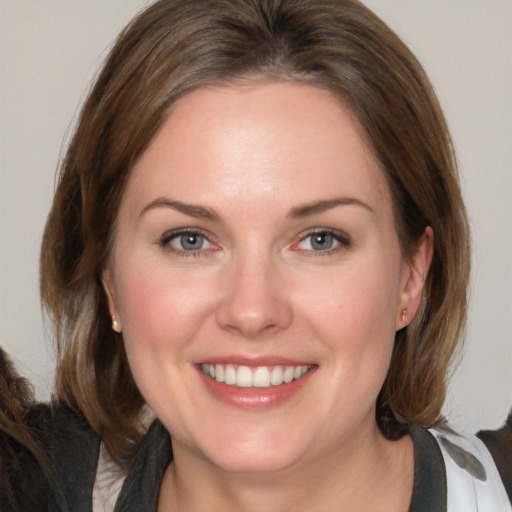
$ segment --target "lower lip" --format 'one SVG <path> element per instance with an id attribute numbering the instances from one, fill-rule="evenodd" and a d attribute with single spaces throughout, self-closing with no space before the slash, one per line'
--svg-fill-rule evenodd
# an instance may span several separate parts
<path id="1" fill-rule="evenodd" d="M 199 375 L 206 387 L 213 397 L 223 403 L 240 408 L 255 410 L 276 407 L 284 404 L 291 400 L 309 381 L 317 367 L 312 367 L 305 375 L 298 379 L 286 384 L 264 388 L 246 388 L 228 385 L 224 383 L 220 383 L 210 377 L 205 375 L 199 367 L 198 369 Z"/>

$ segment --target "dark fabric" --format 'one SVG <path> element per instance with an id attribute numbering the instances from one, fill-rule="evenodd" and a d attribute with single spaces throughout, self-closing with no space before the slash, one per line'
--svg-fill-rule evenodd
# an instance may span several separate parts
<path id="1" fill-rule="evenodd" d="M 166 469 L 173 458 L 170 436 L 165 428 L 159 421 L 155 421 L 150 428 L 144 439 L 129 473 L 124 482 L 115 507 L 115 512 L 131 512 L 142 511 L 152 512 L 157 510 L 160 486 Z"/>
<path id="2" fill-rule="evenodd" d="M 512 410 L 505 424 L 501 429 L 493 431 L 480 431 L 477 435 L 484 443 L 493 457 L 501 478 L 506 490 L 509 499 L 512 505 Z"/>
<path id="3" fill-rule="evenodd" d="M 26 420 L 36 438 L 50 458 L 53 474 L 44 471 L 30 454 L 0 434 L 0 447 L 5 446 L 18 450 L 16 458 L 3 460 L 4 465 L 16 465 L 19 481 L 13 481 L 13 487 L 17 492 L 17 507 L 0 502 L 2 512 L 92 512 L 92 497 L 100 449 L 100 438 L 88 425 L 83 416 L 64 406 L 52 408 L 47 406 L 35 406 L 28 415 Z M 115 512 L 156 512 L 160 486 L 166 469 L 173 457 L 170 435 L 157 419 L 146 435 L 123 485 L 116 504 Z M 415 471 L 413 493 L 409 512 L 446 512 L 447 502 L 446 473 L 442 453 L 434 437 L 426 430 L 420 427 L 413 427 L 410 431 L 414 446 Z M 483 431 L 478 434 L 487 446 L 494 458 L 510 497 L 511 495 L 512 415 L 503 428 L 495 432 Z M 31 489 L 24 497 L 21 493 L 22 489 Z"/>
<path id="4" fill-rule="evenodd" d="M 443 456 L 438 444 L 434 437 L 426 429 L 419 427 L 412 427 L 410 434 L 413 440 L 414 450 L 415 471 L 413 493 L 409 512 L 446 512 L 447 508 L 447 486 L 446 471 Z"/>
<path id="5" fill-rule="evenodd" d="M 92 512 L 92 497 L 100 449 L 100 437 L 91 429 L 83 416 L 73 411 L 67 407 L 61 406 L 52 411 L 50 422 L 51 440 L 50 451 L 52 455 L 58 486 L 54 495 L 56 510 L 64 512 Z"/>
<path id="6" fill-rule="evenodd" d="M 15 465 L 16 471 L 10 473 L 11 486 L 15 491 L 14 497 L 0 496 L 1 512 L 92 512 L 92 496 L 99 454 L 100 438 L 88 425 L 83 416 L 62 405 L 52 407 L 40 404 L 30 409 L 26 417 L 26 423 L 47 458 L 46 464 L 42 464 L 24 447 L 18 446 L 0 433 L 0 446 L 15 446 L 18 453 L 1 451 L 3 462 L 11 468 Z"/>

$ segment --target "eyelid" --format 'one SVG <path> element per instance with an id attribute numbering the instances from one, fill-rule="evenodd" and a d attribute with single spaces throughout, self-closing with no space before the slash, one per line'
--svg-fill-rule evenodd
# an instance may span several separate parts
<path id="1" fill-rule="evenodd" d="M 166 231 L 159 237 L 157 242 L 162 248 L 179 255 L 193 256 L 206 255 L 211 252 L 220 250 L 220 247 L 211 233 L 200 228 L 192 227 L 186 227 L 173 229 Z M 337 229 L 321 227 L 307 229 L 297 235 L 291 245 L 295 251 L 316 255 L 329 254 L 339 250 L 348 249 L 352 244 L 352 238 L 345 232 Z M 186 251 L 174 247 L 169 243 L 173 240 L 184 234 L 196 234 L 204 237 L 213 247 L 202 249 Z M 337 243 L 335 247 L 323 250 L 301 249 L 296 246 L 314 234 L 327 234 L 332 236 Z"/>
<path id="2" fill-rule="evenodd" d="M 166 231 L 159 237 L 157 242 L 162 248 L 179 256 L 197 256 L 202 255 L 206 256 L 210 252 L 219 250 L 219 246 L 213 239 L 214 237 L 208 232 L 199 228 L 191 227 L 189 228 L 177 228 Z M 173 247 L 170 242 L 175 239 L 184 234 L 196 234 L 205 238 L 213 247 L 211 247 L 204 249 L 193 250 L 187 251 Z"/>
<path id="3" fill-rule="evenodd" d="M 159 242 L 163 244 L 168 242 L 173 239 L 181 235 L 186 234 L 197 234 L 203 236 L 212 243 L 210 234 L 199 228 L 177 228 L 175 229 L 171 229 L 163 233 L 159 238 Z"/>
<path id="4" fill-rule="evenodd" d="M 311 236 L 317 234 L 327 234 L 332 236 L 339 245 L 336 246 L 330 249 L 316 251 L 308 249 L 296 249 L 297 251 L 310 254 L 319 255 L 332 253 L 342 249 L 348 249 L 352 244 L 352 239 L 347 233 L 336 229 L 319 227 L 320 228 L 313 228 L 303 232 L 297 236 L 297 240 L 291 246 L 296 246 Z"/>
<path id="5" fill-rule="evenodd" d="M 311 228 L 302 232 L 297 236 L 302 240 L 310 236 L 316 234 L 331 234 L 337 239 L 348 241 L 350 241 L 350 236 L 343 231 L 337 229 L 331 228 L 317 227 L 319 228 Z"/>

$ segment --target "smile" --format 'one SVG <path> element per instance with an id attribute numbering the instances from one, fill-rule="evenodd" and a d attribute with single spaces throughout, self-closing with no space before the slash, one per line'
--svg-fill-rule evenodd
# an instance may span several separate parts
<path id="1" fill-rule="evenodd" d="M 301 378 L 311 369 L 311 365 L 287 366 L 265 366 L 251 367 L 242 365 L 224 364 L 204 364 L 200 366 L 202 371 L 205 375 L 218 382 L 226 384 L 230 386 L 245 388 L 265 388 L 279 386 L 290 383 Z"/>

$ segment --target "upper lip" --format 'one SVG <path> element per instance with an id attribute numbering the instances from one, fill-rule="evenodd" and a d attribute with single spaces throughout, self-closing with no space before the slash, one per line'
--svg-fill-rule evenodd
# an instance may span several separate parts
<path id="1" fill-rule="evenodd" d="M 260 355 L 256 356 L 236 355 L 230 354 L 232 355 L 210 357 L 200 361 L 199 364 L 210 364 L 214 365 L 219 364 L 229 364 L 241 366 L 255 367 L 270 366 L 296 366 L 311 365 L 312 363 L 306 360 L 300 360 L 292 358 L 274 355 Z"/>

